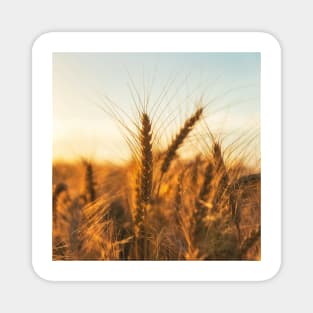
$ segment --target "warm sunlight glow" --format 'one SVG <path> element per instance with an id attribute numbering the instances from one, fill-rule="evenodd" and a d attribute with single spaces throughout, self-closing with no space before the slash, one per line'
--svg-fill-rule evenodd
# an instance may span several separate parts
<path id="1" fill-rule="evenodd" d="M 261 236 L 260 189 L 261 185 L 260 126 L 260 53 L 54 53 L 53 61 L 53 260 L 261 260 Z"/>

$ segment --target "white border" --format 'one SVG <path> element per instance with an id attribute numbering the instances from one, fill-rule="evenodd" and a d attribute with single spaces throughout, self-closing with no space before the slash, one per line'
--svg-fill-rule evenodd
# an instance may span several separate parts
<path id="1" fill-rule="evenodd" d="M 278 273 L 281 262 L 281 50 L 278 41 L 271 35 L 259 32 L 242 33 L 228 32 L 147 32 L 67 33 L 48 33 L 40 36 L 35 42 L 32 49 L 32 262 L 34 270 L 41 278 L 53 281 L 258 281 L 270 279 Z M 94 261 L 52 261 L 52 221 L 51 217 L 52 163 L 52 52 L 261 52 L 261 127 L 262 183 L 261 202 L 262 252 L 261 261 Z"/>

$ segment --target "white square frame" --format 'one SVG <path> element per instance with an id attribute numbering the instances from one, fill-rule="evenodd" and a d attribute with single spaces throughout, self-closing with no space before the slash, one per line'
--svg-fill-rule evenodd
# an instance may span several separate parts
<path id="1" fill-rule="evenodd" d="M 32 50 L 32 261 L 33 269 L 41 278 L 52 281 L 262 281 L 274 277 L 279 271 L 281 264 L 281 49 L 277 40 L 270 34 L 259 32 L 89 32 L 50 32 L 42 35 L 34 42 Z M 262 175 L 261 186 L 261 261 L 52 261 L 52 203 L 51 199 L 52 181 L 52 56 L 54 52 L 261 52 L 261 171 Z"/>

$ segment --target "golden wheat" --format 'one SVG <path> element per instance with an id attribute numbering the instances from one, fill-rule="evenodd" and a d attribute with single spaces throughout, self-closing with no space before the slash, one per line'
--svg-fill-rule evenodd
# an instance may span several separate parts
<path id="1" fill-rule="evenodd" d="M 203 115 L 203 109 L 199 108 L 191 117 L 187 119 L 166 150 L 160 164 L 155 159 L 153 137 L 153 128 L 149 113 L 141 112 L 138 130 L 138 140 L 133 143 L 139 147 L 132 160 L 120 166 L 109 164 L 95 164 L 91 161 L 85 161 L 77 165 L 54 165 L 53 180 L 55 186 L 52 197 L 53 215 L 53 260 L 64 260 L 239 260 L 243 259 L 256 260 L 260 258 L 260 173 L 249 174 L 247 167 L 237 162 L 225 162 L 222 146 L 215 141 L 205 159 L 198 155 L 183 161 L 177 154 L 177 150 L 186 143 L 185 139 Z M 66 201 L 60 200 L 62 193 L 66 194 Z M 154 190 L 154 186 L 161 187 L 161 192 Z M 166 173 L 163 182 L 161 177 Z"/>

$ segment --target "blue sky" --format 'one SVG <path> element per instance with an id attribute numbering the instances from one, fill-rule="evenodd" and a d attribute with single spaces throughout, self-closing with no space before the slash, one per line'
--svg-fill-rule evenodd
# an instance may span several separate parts
<path id="1" fill-rule="evenodd" d="M 153 113 L 153 104 L 158 98 L 167 83 L 172 82 L 158 110 L 160 117 L 156 114 L 154 119 L 161 125 L 163 145 L 167 142 L 179 127 L 186 117 L 192 113 L 200 98 L 206 105 L 206 122 L 216 134 L 222 134 L 232 138 L 248 131 L 257 133 L 259 128 L 260 108 L 260 53 L 55 53 L 53 57 L 53 150 L 55 159 L 74 159 L 83 156 L 97 159 L 120 160 L 129 158 L 129 151 L 113 119 L 98 107 L 107 108 L 106 97 L 111 99 L 130 116 L 135 118 L 135 110 L 130 91 L 136 88 L 141 97 L 148 93 L 150 97 L 150 105 L 147 110 Z M 257 149 L 253 145 L 250 149 Z"/>

